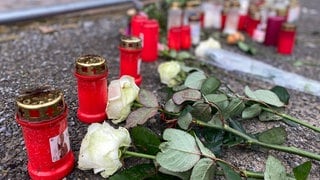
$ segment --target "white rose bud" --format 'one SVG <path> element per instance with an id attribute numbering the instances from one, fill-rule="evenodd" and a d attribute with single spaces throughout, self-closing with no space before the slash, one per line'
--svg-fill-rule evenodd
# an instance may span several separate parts
<path id="1" fill-rule="evenodd" d="M 209 38 L 208 40 L 200 42 L 200 44 L 196 47 L 195 51 L 195 55 L 199 57 L 205 57 L 206 50 L 207 51 L 211 49 L 220 49 L 221 47 L 220 43 L 212 38 Z"/>
<path id="2" fill-rule="evenodd" d="M 167 85 L 168 87 L 172 87 L 178 84 L 178 82 L 176 79 L 181 70 L 181 66 L 180 66 L 179 62 L 175 61 L 168 61 L 170 62 L 165 62 L 160 64 L 158 67 L 158 72 L 160 76 L 160 79 L 162 83 Z"/>
<path id="3" fill-rule="evenodd" d="M 78 164 L 78 168 L 82 170 L 88 170 L 93 169 L 95 174 L 97 173 L 101 173 L 101 176 L 105 178 L 115 173 L 122 165 L 119 159 L 119 147 L 127 147 L 130 145 L 131 141 L 129 132 L 124 127 L 119 127 L 119 129 L 115 129 L 108 124 L 109 123 L 104 122 L 103 124 L 95 123 L 91 124 L 88 128 L 88 132 L 87 133 L 82 141 L 80 149 Z"/>
<path id="4" fill-rule="evenodd" d="M 106 112 L 109 120 L 111 118 L 113 123 L 119 123 L 125 120 L 131 111 L 131 106 L 134 101 L 137 97 L 140 89 L 139 88 L 135 83 L 134 78 L 130 76 L 125 75 L 120 78 L 121 79 L 111 81 L 110 85 L 108 87 L 108 104 L 106 110 Z"/>

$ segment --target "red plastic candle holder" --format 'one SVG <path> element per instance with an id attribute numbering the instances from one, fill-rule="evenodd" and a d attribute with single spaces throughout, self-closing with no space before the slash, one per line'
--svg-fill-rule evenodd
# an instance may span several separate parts
<path id="1" fill-rule="evenodd" d="M 142 81 L 142 78 L 140 74 L 141 56 L 142 46 L 141 39 L 137 37 L 129 36 L 125 36 L 121 38 L 119 47 L 120 53 L 120 77 L 123 75 L 129 75 L 135 78 L 135 84 L 140 85 Z"/>
<path id="2" fill-rule="evenodd" d="M 159 25 L 157 21 L 152 19 L 153 20 L 148 20 L 144 23 L 142 31 L 142 38 L 143 46 L 142 50 L 141 55 L 142 60 L 146 62 L 151 62 L 155 61 L 158 57 L 158 49 L 159 29 Z"/>
<path id="3" fill-rule="evenodd" d="M 254 33 L 255 30 L 260 22 L 260 16 L 259 12 L 255 12 L 251 13 L 249 17 L 247 19 L 247 23 L 246 30 L 247 34 L 251 37 L 253 37 Z"/>
<path id="4" fill-rule="evenodd" d="M 181 29 L 181 49 L 186 49 L 186 50 L 190 49 L 191 45 L 191 30 L 189 25 L 184 25 L 186 26 L 182 26 Z"/>
<path id="5" fill-rule="evenodd" d="M 147 17 L 143 15 L 138 14 L 134 16 L 133 16 L 131 20 L 131 35 L 133 36 L 140 37 L 141 32 L 142 34 L 143 25 L 148 18 Z"/>
<path id="6" fill-rule="evenodd" d="M 181 49 L 181 27 L 171 27 L 169 30 L 167 38 L 167 41 L 169 49 L 176 50 L 177 50 L 177 51 Z"/>
<path id="7" fill-rule="evenodd" d="M 267 25 L 265 39 L 264 44 L 268 46 L 276 46 L 278 42 L 278 38 L 281 27 L 281 25 L 285 22 L 286 18 L 283 16 L 270 16 L 267 21 Z"/>
<path id="8" fill-rule="evenodd" d="M 222 31 L 224 29 L 227 16 L 227 12 L 226 11 L 222 11 L 221 14 L 221 27 L 220 25 L 221 29 Z"/>
<path id="9" fill-rule="evenodd" d="M 80 121 L 87 123 L 102 122 L 107 118 L 106 114 L 107 96 L 107 81 L 108 71 L 106 61 L 103 57 L 96 55 L 85 55 L 80 57 L 76 61 L 76 69 L 75 76 L 77 77 L 78 85 L 78 101 L 79 107 L 77 111 L 77 115 Z"/>
<path id="10" fill-rule="evenodd" d="M 248 16 L 246 15 L 239 15 L 238 28 L 237 29 L 241 31 L 246 29 Z"/>
<path id="11" fill-rule="evenodd" d="M 278 53 L 283 54 L 289 55 L 292 54 L 294 48 L 295 42 L 296 31 L 296 27 L 294 24 L 288 23 L 284 23 L 282 26 L 281 31 L 280 29 L 278 44 L 277 49 Z"/>
<path id="12" fill-rule="evenodd" d="M 61 179 L 69 174 L 72 170 L 74 166 L 74 156 L 70 146 L 67 121 L 67 107 L 64 101 L 62 92 L 58 90 L 45 90 L 30 91 L 18 97 L 16 101 L 17 107 L 16 120 L 22 128 L 28 159 L 28 171 L 31 179 L 41 179 L 52 180 Z"/>

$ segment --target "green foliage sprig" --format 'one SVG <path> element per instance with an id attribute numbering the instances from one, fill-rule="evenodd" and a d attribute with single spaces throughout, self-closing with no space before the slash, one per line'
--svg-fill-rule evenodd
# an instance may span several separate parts
<path id="1" fill-rule="evenodd" d="M 317 128 L 303 121 L 283 113 L 290 96 L 285 88 L 277 86 L 270 90 L 262 89 L 253 91 L 249 87 L 245 87 L 244 92 L 245 96 L 238 95 L 228 87 L 224 87 L 218 78 L 212 76 L 208 76 L 201 70 L 197 68 L 191 68 L 184 81 L 171 89 L 173 92 L 166 102 L 160 104 L 156 96 L 152 93 L 146 90 L 141 89 L 134 109 L 126 120 L 126 128 L 132 128 L 131 133 L 135 147 L 141 152 L 148 155 L 140 155 L 135 152 L 128 151 L 123 153 L 132 156 L 137 156 L 155 160 L 159 167 L 155 166 L 153 170 L 158 175 L 168 174 L 179 177 L 182 179 L 211 179 L 215 176 L 219 175 L 223 175 L 228 179 L 241 179 L 241 177 L 249 177 L 269 179 L 291 179 L 303 177 L 302 179 L 307 178 L 311 168 L 311 162 L 309 161 L 295 168 L 292 175 L 286 173 L 285 169 L 279 160 L 271 156 L 267 159 L 265 172 L 254 172 L 240 169 L 225 161 L 219 158 L 222 146 L 231 148 L 238 145 L 244 146 L 249 148 L 257 146 L 289 153 L 320 161 L 320 155 L 315 153 L 296 148 L 283 145 L 285 143 L 287 134 L 285 130 L 282 126 L 277 126 L 257 134 L 250 134 L 241 126 L 241 121 L 245 119 L 257 119 L 263 122 L 283 120 L 287 123 L 291 122 L 299 124 L 320 133 L 318 126 Z M 162 135 L 162 139 L 150 130 L 139 125 L 145 124 L 148 120 L 161 113 L 160 118 L 170 127 L 177 127 L 165 129 Z M 115 176 L 117 177 L 126 172 L 126 171 Z"/>

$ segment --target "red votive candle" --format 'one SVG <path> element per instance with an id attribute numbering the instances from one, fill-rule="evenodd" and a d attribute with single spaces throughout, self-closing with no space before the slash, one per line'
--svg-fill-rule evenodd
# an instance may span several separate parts
<path id="1" fill-rule="evenodd" d="M 241 31 L 244 30 L 245 30 L 247 24 L 247 20 L 248 16 L 246 15 L 239 15 L 238 28 L 237 29 Z"/>
<path id="2" fill-rule="evenodd" d="M 77 111 L 77 115 L 80 121 L 87 123 L 101 122 L 106 119 L 106 113 L 105 113 L 107 101 L 107 81 L 108 71 L 106 61 L 103 57 L 96 55 L 86 55 L 79 57 L 76 61 L 76 69 L 75 76 L 77 77 L 78 85 L 78 101 L 79 107 Z"/>
<path id="3" fill-rule="evenodd" d="M 190 49 L 191 45 L 191 33 L 190 26 L 188 25 L 184 25 L 186 26 L 182 26 L 181 29 L 181 47 L 182 49 L 186 49 L 186 50 Z"/>
<path id="4" fill-rule="evenodd" d="M 121 38 L 119 47 L 120 53 L 120 77 L 123 75 L 129 75 L 135 78 L 135 82 L 137 85 L 141 85 L 142 78 L 140 74 L 141 56 L 142 47 L 142 43 L 140 38 L 132 36 L 125 36 Z"/>
<path id="5" fill-rule="evenodd" d="M 223 30 L 225 26 L 226 19 L 227 15 L 227 10 L 222 10 L 221 15 L 221 30 Z"/>
<path id="6" fill-rule="evenodd" d="M 30 91 L 25 93 L 17 98 L 16 103 L 17 106 L 16 119 L 22 128 L 23 135 L 27 152 L 28 160 L 28 171 L 31 179 L 43 179 L 50 180 L 61 179 L 69 174 L 72 170 L 74 166 L 74 156 L 70 146 L 67 121 L 67 107 L 64 101 L 62 92 L 58 90 L 43 89 L 41 90 Z"/>
<path id="7" fill-rule="evenodd" d="M 141 55 L 142 60 L 146 62 L 151 62 L 155 61 L 158 57 L 158 49 L 159 29 L 159 25 L 157 21 L 158 20 L 151 19 L 153 20 L 148 20 L 144 23 L 142 31 L 142 35 L 143 46 L 142 50 Z"/>
<path id="8" fill-rule="evenodd" d="M 134 16 L 133 16 L 131 20 L 131 34 L 132 36 L 136 36 L 139 37 L 142 32 L 144 22 L 148 19 L 147 17 L 143 15 L 138 14 Z"/>
<path id="9" fill-rule="evenodd" d="M 181 49 L 181 27 L 172 27 L 169 29 L 167 41 L 169 49 L 176 50 L 177 50 L 177 51 Z"/>
<path id="10" fill-rule="evenodd" d="M 253 37 L 254 33 L 255 30 L 260 22 L 260 16 L 259 12 L 251 12 L 247 20 L 247 24 L 246 29 L 247 34 L 251 37 Z"/>
<path id="11" fill-rule="evenodd" d="M 278 41 L 279 31 L 280 33 L 281 26 L 285 21 L 286 20 L 285 16 L 270 16 L 272 17 L 268 17 L 267 21 L 267 25 L 265 39 L 264 44 L 270 46 L 268 45 L 275 46 L 276 46 Z"/>
<path id="12" fill-rule="evenodd" d="M 277 49 L 278 53 L 282 54 L 286 54 L 288 55 L 292 54 L 294 48 L 295 42 L 296 31 L 296 27 L 294 24 L 288 23 L 284 23 L 282 26 L 281 31 L 280 29 L 278 44 Z"/>

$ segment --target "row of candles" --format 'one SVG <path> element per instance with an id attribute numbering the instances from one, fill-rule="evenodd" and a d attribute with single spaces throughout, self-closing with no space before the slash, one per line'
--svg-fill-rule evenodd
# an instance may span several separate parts
<path id="1" fill-rule="evenodd" d="M 26 148 L 28 157 L 28 171 L 31 179 L 61 179 L 66 176 L 73 170 L 75 158 L 70 145 L 67 121 L 67 106 L 64 100 L 62 91 L 48 88 L 29 91 L 22 94 L 16 100 L 17 109 L 16 116 L 16 120 L 22 128 Z M 74 76 L 77 78 L 78 86 L 78 105 L 77 116 L 80 121 L 86 123 L 91 123 L 102 122 L 107 119 L 106 111 L 108 95 L 107 87 L 108 69 L 106 60 L 102 57 L 97 55 L 84 55 L 76 59 Z M 142 30 L 144 34 L 143 38 L 132 36 L 127 36 L 121 37 L 118 49 L 120 53 L 120 72 L 118 76 L 129 75 L 135 78 L 135 83 L 140 86 L 142 79 L 140 72 L 141 58 L 144 52 L 144 61 L 150 62 L 157 59 L 157 48 L 152 45 L 148 44 L 149 36 L 153 41 L 157 47 L 157 38 L 153 31 L 154 30 L 158 31 L 158 26 L 156 21 L 151 20 L 145 24 L 146 29 Z M 151 46 L 151 50 L 143 48 L 142 43 Z"/>
<path id="2" fill-rule="evenodd" d="M 300 10 L 300 6 L 297 0 L 270 1 L 264 0 L 243 0 L 207 1 L 203 2 L 196 0 L 187 1 L 184 7 L 177 1 L 172 3 L 170 8 L 168 11 L 168 28 L 167 35 L 168 47 L 175 50 L 186 49 L 190 49 L 190 40 L 194 46 L 200 42 L 200 34 L 201 28 L 212 28 L 219 29 L 226 34 L 232 34 L 238 31 L 244 31 L 255 41 L 263 43 L 268 46 L 277 46 L 278 53 L 285 54 L 290 54 L 293 52 L 295 39 L 296 29 L 295 23 L 298 19 Z"/>
<path id="3" fill-rule="evenodd" d="M 74 164 L 74 156 L 70 146 L 67 121 L 67 106 L 64 100 L 62 91 L 49 89 L 45 89 L 40 91 L 33 91 L 27 92 L 19 96 L 16 101 L 17 107 L 16 120 L 21 125 L 28 156 L 28 171 L 32 179 L 61 179 L 72 171 Z M 107 117 L 106 112 L 108 95 L 107 88 L 107 84 L 108 70 L 106 61 L 103 57 L 95 55 L 86 55 L 78 58 L 75 64 L 75 76 L 78 82 L 78 102 L 79 106 L 77 112 L 78 119 L 85 123 L 103 122 Z M 159 25 L 157 21 L 149 18 L 144 15 L 138 14 L 131 18 L 131 28 L 130 36 L 121 37 L 119 46 L 120 62 L 120 71 L 119 76 L 128 75 L 134 77 L 137 85 L 141 84 L 142 78 L 140 74 L 140 67 L 141 61 L 152 62 L 156 60 L 158 56 Z M 201 27 L 208 27 L 212 22 L 206 13 L 200 13 L 199 3 L 194 1 L 188 4 L 188 11 L 185 12 L 183 18 L 178 5 L 174 3 L 169 11 L 168 24 L 168 46 L 172 49 L 189 49 L 193 43 L 194 46 L 200 42 L 200 33 Z M 287 20 L 278 16 L 269 16 L 267 22 L 267 26 L 266 37 L 264 43 L 267 45 L 274 45 L 278 42 L 278 51 L 289 53 L 288 44 L 274 40 L 277 35 L 271 35 L 267 32 L 276 33 L 282 25 L 282 31 L 286 31 L 294 33 L 295 27 L 294 25 L 281 24 Z M 231 24 L 237 26 L 237 29 L 242 27 L 239 15 L 237 23 L 230 23 L 230 18 L 228 13 L 225 22 L 220 24 L 223 29 L 226 33 L 231 33 L 232 29 Z M 250 35 L 252 24 L 249 23 L 253 16 L 249 16 L 247 23 L 247 31 Z M 292 38 L 293 35 L 280 33 L 280 37 Z M 288 49 L 279 50 L 279 45 Z M 223 16 L 221 16 L 221 22 L 223 22 Z M 181 13 L 179 17 L 176 12 Z M 267 29 L 273 27 L 271 31 Z M 259 23 L 255 23 L 258 27 Z"/>

